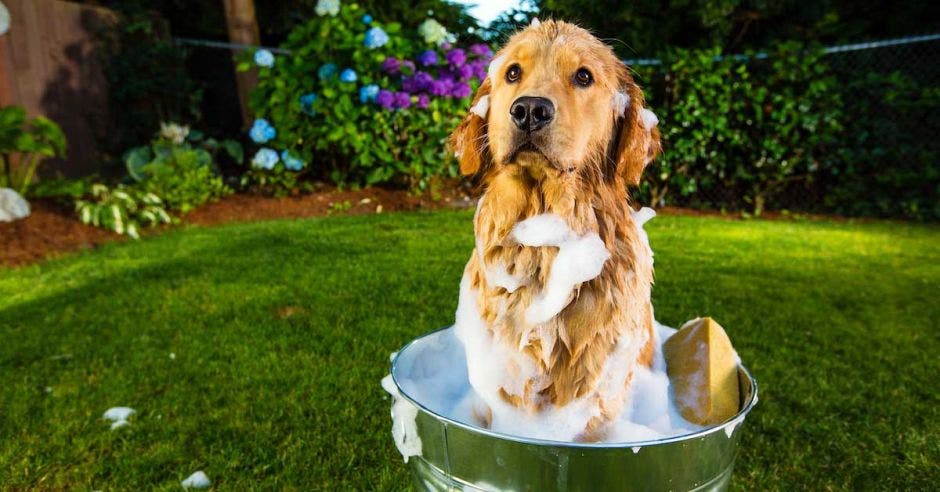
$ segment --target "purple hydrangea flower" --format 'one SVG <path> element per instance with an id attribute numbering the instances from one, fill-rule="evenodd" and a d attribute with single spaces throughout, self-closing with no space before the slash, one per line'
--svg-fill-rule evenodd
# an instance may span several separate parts
<path id="1" fill-rule="evenodd" d="M 395 100 L 393 92 L 383 89 L 379 91 L 379 92 L 376 98 L 376 103 L 385 109 L 389 110 L 393 108 Z"/>
<path id="2" fill-rule="evenodd" d="M 451 94 L 455 97 L 460 98 L 464 98 L 469 97 L 472 93 L 472 89 L 469 84 L 463 82 L 459 82 L 454 85 L 451 90 Z"/>
<path id="3" fill-rule="evenodd" d="M 409 93 L 403 92 L 398 92 L 394 94 L 394 106 L 400 109 L 404 109 L 410 107 L 411 103 L 411 97 Z"/>
<path id="4" fill-rule="evenodd" d="M 457 77 L 461 80 L 467 80 L 474 75 L 474 69 L 469 65 L 462 65 L 457 68 L 456 73 Z"/>
<path id="5" fill-rule="evenodd" d="M 482 81 L 487 76 L 488 66 L 488 62 L 483 59 L 473 60 L 469 65 L 473 71 L 473 76 Z"/>
<path id="6" fill-rule="evenodd" d="M 449 63 L 454 66 L 457 67 L 461 66 L 465 64 L 467 59 L 466 54 L 464 50 L 458 48 L 450 51 L 446 54 L 446 58 Z"/>
<path id="7" fill-rule="evenodd" d="M 393 57 L 388 57 L 381 63 L 381 69 L 388 74 L 393 75 L 399 73 L 401 66 L 401 62 L 397 58 Z"/>
<path id="8" fill-rule="evenodd" d="M 407 68 L 409 73 L 414 73 L 416 67 L 414 62 L 409 60 L 403 60 L 402 62 L 402 66 L 403 68 Z"/>
<path id="9" fill-rule="evenodd" d="M 434 80 L 432 76 L 428 73 L 418 71 L 413 78 L 414 78 L 417 88 L 417 92 L 423 92 L 429 90 Z"/>
<path id="10" fill-rule="evenodd" d="M 430 102 L 430 97 L 426 94 L 420 94 L 418 97 L 418 102 L 417 100 L 416 106 L 421 109 L 425 109 L 429 106 Z"/>
<path id="11" fill-rule="evenodd" d="M 450 89 L 449 85 L 446 81 L 442 79 L 433 81 L 428 91 L 433 95 L 438 96 L 443 96 L 448 94 Z"/>
<path id="12" fill-rule="evenodd" d="M 445 50 L 449 50 L 452 48 L 452 44 L 449 42 L 445 42 L 441 44 L 441 48 Z"/>
<path id="13" fill-rule="evenodd" d="M 437 53 L 433 50 L 427 50 L 418 55 L 417 60 L 418 63 L 423 66 L 427 66 L 436 65 L 438 62 L 438 58 Z"/>
<path id="14" fill-rule="evenodd" d="M 470 45 L 469 51 L 473 54 L 481 57 L 490 58 L 493 54 L 489 46 L 481 43 Z"/>

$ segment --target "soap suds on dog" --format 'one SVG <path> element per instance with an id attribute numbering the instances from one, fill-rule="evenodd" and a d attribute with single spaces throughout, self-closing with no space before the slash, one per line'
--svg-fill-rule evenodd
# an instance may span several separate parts
<path id="1" fill-rule="evenodd" d="M 402 392 L 438 415 L 472 426 L 479 426 L 479 408 L 490 408 L 490 430 L 519 437 L 555 441 L 573 441 L 583 430 L 583 424 L 599 411 L 593 402 L 576 400 L 551 412 L 530 414 L 504 402 L 498 397 L 498 388 L 521 393 L 524 382 L 537 373 L 536 362 L 501 343 L 496 343 L 480 317 L 469 278 L 462 279 L 455 326 L 418 340 L 398 359 L 396 373 Z M 632 378 L 628 403 L 605 437 L 604 442 L 638 443 L 696 432 L 702 428 L 683 419 L 673 400 L 661 346 L 676 330 L 656 323 L 654 333 L 656 350 L 652 368 L 636 367 Z M 556 289 L 564 290 L 570 285 L 596 277 L 610 254 L 594 233 L 578 235 L 558 215 L 544 214 L 519 222 L 511 232 L 511 239 L 529 246 L 555 246 L 560 249 L 549 277 L 559 270 L 558 279 L 547 282 L 533 319 L 551 318 L 559 312 Z M 417 408 L 400 393 L 389 375 L 382 384 L 395 400 L 393 411 L 393 435 L 404 458 L 420 453 L 420 441 L 410 440 Z M 646 340 L 633 340 L 620 342 L 605 365 L 602 381 L 617 381 L 628 366 L 616 355 L 634 353 L 632 345 Z M 656 213 L 646 208 L 633 213 L 633 219 L 639 231 Z M 515 372 L 510 378 L 506 373 L 506 360 L 513 362 Z M 410 405 L 410 410 L 394 409 L 400 405 Z M 640 236 L 648 245 L 648 239 L 644 231 Z M 571 257 L 562 254 L 566 247 Z M 521 387 L 513 389 L 513 381 Z"/>

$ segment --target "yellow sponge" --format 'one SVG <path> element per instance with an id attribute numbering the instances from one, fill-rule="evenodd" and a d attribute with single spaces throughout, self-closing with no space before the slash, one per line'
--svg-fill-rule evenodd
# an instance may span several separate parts
<path id="1" fill-rule="evenodd" d="M 710 317 L 693 319 L 686 323 L 664 343 L 663 348 L 669 378 L 673 388 L 675 401 L 681 414 L 686 420 L 701 425 L 713 425 L 723 422 L 736 414 L 739 409 L 739 391 L 737 370 L 739 359 L 724 329 Z"/>

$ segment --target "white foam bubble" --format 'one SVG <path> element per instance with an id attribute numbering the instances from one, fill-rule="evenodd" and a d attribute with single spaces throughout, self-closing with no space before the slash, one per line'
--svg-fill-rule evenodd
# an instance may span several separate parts
<path id="1" fill-rule="evenodd" d="M 612 99 L 612 105 L 618 115 L 623 115 L 630 103 L 630 96 L 624 92 L 617 92 Z"/>
<path id="2" fill-rule="evenodd" d="M 128 407 L 112 407 L 103 414 L 103 418 L 112 422 L 111 427 L 112 430 L 122 427 L 129 424 L 128 420 L 130 416 L 136 413 L 135 409 Z"/>
<path id="3" fill-rule="evenodd" d="M 644 128 L 651 130 L 658 125 L 659 121 L 658 117 L 650 110 L 646 108 L 642 108 L 640 114 L 641 122 Z"/>
<path id="4" fill-rule="evenodd" d="M 210 486 L 211 482 L 207 476 L 204 472 L 200 470 L 193 473 L 187 478 L 181 482 L 182 487 L 187 488 L 198 488 L 196 489 L 206 488 Z"/>
<path id="5" fill-rule="evenodd" d="M 417 432 L 416 419 L 418 408 L 410 402 L 401 396 L 391 376 L 387 375 L 381 382 L 382 387 L 392 396 L 393 401 L 391 411 L 392 423 L 392 435 L 396 446 L 403 458 L 404 462 L 408 463 L 410 456 L 421 456 L 422 442 Z M 447 400 L 446 396 L 432 393 L 420 401 L 432 403 Z M 430 392 L 441 388 L 425 384 Z M 421 372 L 417 372 L 415 377 L 420 377 Z"/>
<path id="6" fill-rule="evenodd" d="M 493 58 L 490 63 L 488 67 L 488 76 L 492 79 L 494 79 L 502 66 L 505 60 L 505 55 L 501 55 Z"/>
<path id="7" fill-rule="evenodd" d="M 486 119 L 489 107 L 489 95 L 482 95 L 479 99 L 475 105 L 470 108 L 470 112 L 471 112 L 477 115 L 481 118 Z"/>

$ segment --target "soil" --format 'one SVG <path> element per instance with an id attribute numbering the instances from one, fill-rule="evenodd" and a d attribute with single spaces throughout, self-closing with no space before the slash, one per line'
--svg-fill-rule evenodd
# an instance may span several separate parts
<path id="1" fill-rule="evenodd" d="M 445 208 L 467 208 L 476 206 L 469 189 L 455 182 L 444 186 L 438 197 L 418 196 L 407 191 L 378 188 L 368 188 L 357 190 L 341 190 L 325 187 L 313 193 L 279 198 L 248 194 L 236 194 L 206 205 L 182 218 L 183 223 L 205 225 L 287 218 L 301 218 L 334 215 L 356 215 L 400 211 L 431 210 Z M 106 230 L 82 224 L 71 207 L 50 201 L 34 200 L 31 204 L 33 213 L 25 219 L 8 223 L 0 222 L 0 266 L 18 266 L 32 263 L 69 252 L 93 249 L 106 242 L 128 240 L 124 237 Z M 703 211 L 670 207 L 663 207 L 656 212 L 666 215 L 716 216 L 733 219 L 741 216 L 711 211 Z M 774 219 L 791 219 L 795 217 L 767 211 L 761 218 Z M 160 233 L 165 227 L 142 232 L 145 235 Z M 801 215 L 800 218 L 817 219 L 822 217 Z"/>

